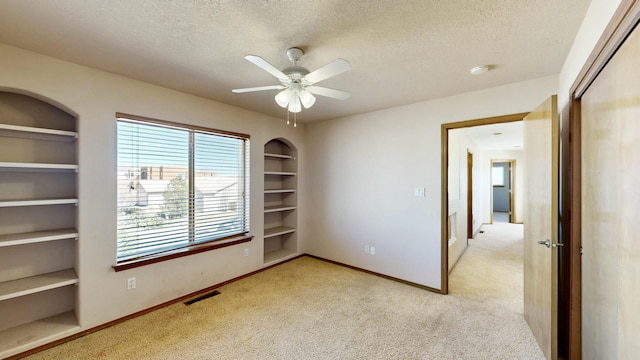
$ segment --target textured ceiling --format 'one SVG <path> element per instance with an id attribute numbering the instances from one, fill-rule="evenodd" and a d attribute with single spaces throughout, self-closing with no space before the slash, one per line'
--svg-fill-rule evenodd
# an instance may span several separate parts
<path id="1" fill-rule="evenodd" d="M 513 122 L 463 128 L 454 130 L 462 132 L 473 140 L 481 150 L 523 150 L 523 122 L 520 121 Z"/>
<path id="2" fill-rule="evenodd" d="M 351 61 L 353 70 L 319 83 L 323 86 L 352 92 L 352 97 L 344 102 L 320 97 L 314 106 L 298 115 L 302 122 L 335 118 L 557 74 L 560 70 L 591 0 L 317 0 L 58 0 L 1 0 L 0 5 L 0 42 L 47 55 L 279 117 L 285 116 L 285 111 L 272 100 L 277 91 L 241 94 L 233 94 L 230 89 L 277 84 L 277 79 L 242 58 L 247 54 L 259 55 L 280 69 L 289 64 L 285 54 L 287 47 L 298 46 L 306 52 L 299 64 L 313 71 L 338 57 Z M 471 76 L 468 69 L 479 64 L 490 64 L 493 70 L 482 76 Z"/>

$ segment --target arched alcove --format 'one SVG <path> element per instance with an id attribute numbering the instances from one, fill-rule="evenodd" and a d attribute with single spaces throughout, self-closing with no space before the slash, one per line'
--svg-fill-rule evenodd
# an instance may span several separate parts
<path id="1" fill-rule="evenodd" d="M 281 137 L 267 142 L 264 147 L 264 264 L 270 263 L 288 258 L 297 253 L 297 150 L 291 142 Z"/>
<path id="2" fill-rule="evenodd" d="M 11 91 L 0 91 L 0 320 L 0 358 L 26 350 L 57 337 L 63 337 L 77 329 L 76 304 L 78 277 L 75 269 L 78 233 L 76 229 L 77 213 L 77 122 L 75 116 L 53 105 L 39 97 Z"/>

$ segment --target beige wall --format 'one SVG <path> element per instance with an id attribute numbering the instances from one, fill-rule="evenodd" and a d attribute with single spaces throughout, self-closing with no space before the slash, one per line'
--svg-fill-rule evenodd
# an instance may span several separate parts
<path id="1" fill-rule="evenodd" d="M 435 288 L 440 289 L 441 188 L 440 173 L 440 124 L 529 111 L 549 96 L 557 92 L 557 75 L 545 78 L 379 111 L 311 124 L 307 128 L 306 190 L 304 197 L 310 206 L 307 210 L 308 253 Z M 414 187 L 426 187 L 426 198 L 414 197 Z M 376 246 L 376 255 L 364 254 L 364 245 Z"/>
<path id="2" fill-rule="evenodd" d="M 77 312 L 82 330 L 113 320 L 258 269 L 262 267 L 263 193 L 263 146 L 270 138 L 283 137 L 292 141 L 297 148 L 300 162 L 305 162 L 304 125 L 296 128 L 286 126 L 283 120 L 152 85 L 0 44 L 0 90 L 15 90 L 28 94 L 35 94 L 67 109 L 78 116 L 79 141 L 79 216 L 78 225 L 80 236 L 76 261 L 79 278 Z M 111 268 L 116 259 L 116 111 L 242 133 L 251 134 L 251 183 L 251 234 L 255 236 L 252 242 L 116 273 Z M 137 289 L 130 291 L 126 290 L 126 278 L 137 277 Z M 303 218 L 306 207 L 301 199 L 298 215 Z M 299 229 L 298 241 L 304 242 L 305 229 Z M 304 174 L 300 174 L 300 191 L 304 193 Z M 242 256 L 244 247 L 250 248 L 249 257 Z"/>

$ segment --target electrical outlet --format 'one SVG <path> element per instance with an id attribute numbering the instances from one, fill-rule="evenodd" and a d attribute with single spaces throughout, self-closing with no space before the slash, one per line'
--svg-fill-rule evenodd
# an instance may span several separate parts
<path id="1" fill-rule="evenodd" d="M 247 257 L 249 256 L 249 248 L 244 248 L 244 256 Z"/>
<path id="2" fill-rule="evenodd" d="M 136 278 L 134 277 L 130 278 L 128 278 L 127 283 L 127 290 L 131 290 L 136 288 Z"/>
<path id="3" fill-rule="evenodd" d="M 364 251 L 367 255 L 368 254 L 370 253 L 370 249 L 369 245 L 365 245 L 364 247 Z"/>
<path id="4" fill-rule="evenodd" d="M 370 249 L 370 253 L 371 255 L 375 255 L 376 250 L 375 247 L 371 246 Z"/>
<path id="5" fill-rule="evenodd" d="M 417 197 L 425 197 L 425 188 L 421 187 L 416 187 L 414 190 L 414 196 Z"/>

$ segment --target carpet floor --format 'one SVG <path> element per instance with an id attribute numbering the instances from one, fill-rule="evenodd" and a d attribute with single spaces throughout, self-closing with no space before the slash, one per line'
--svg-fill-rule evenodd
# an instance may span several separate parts
<path id="1" fill-rule="evenodd" d="M 219 288 L 220 294 L 188 306 L 178 303 L 33 355 L 27 359 L 330 359 L 545 359 L 525 321 L 522 312 L 522 226 L 511 224 L 483 225 L 484 234 L 478 234 L 453 270 L 450 277 L 450 295 L 445 296 L 305 256 Z"/>

